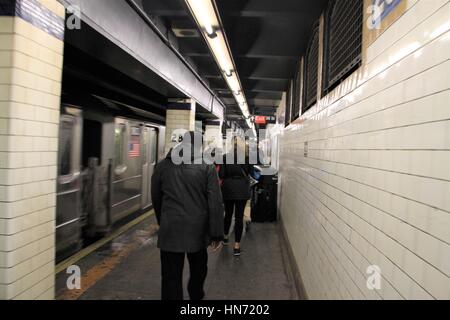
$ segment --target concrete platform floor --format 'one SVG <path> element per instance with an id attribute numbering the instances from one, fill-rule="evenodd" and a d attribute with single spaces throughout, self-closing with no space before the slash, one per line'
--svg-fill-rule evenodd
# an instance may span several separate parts
<path id="1" fill-rule="evenodd" d="M 154 215 L 75 263 L 82 269 L 81 290 L 68 290 L 66 284 L 69 275 L 61 271 L 56 277 L 56 299 L 64 300 L 160 300 L 160 260 L 159 251 L 156 246 L 157 236 L 157 227 Z M 299 299 L 283 245 L 280 225 L 276 224 L 252 224 L 250 232 L 246 233 L 242 242 L 243 252 L 241 258 L 233 258 L 232 253 L 232 246 L 226 247 L 219 253 L 210 254 L 208 267 L 209 271 L 205 286 L 206 300 L 284 300 Z M 185 292 L 189 269 L 187 260 L 185 266 Z"/>

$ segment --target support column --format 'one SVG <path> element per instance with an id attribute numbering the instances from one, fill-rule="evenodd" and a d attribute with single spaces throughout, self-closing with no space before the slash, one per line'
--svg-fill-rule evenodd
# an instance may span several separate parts
<path id="1" fill-rule="evenodd" d="M 1 2 L 0 11 L 0 299 L 54 299 L 55 265 L 55 216 L 56 194 L 57 155 L 62 69 L 63 65 L 64 7 L 55 0 L 13 0 Z"/>
<path id="2" fill-rule="evenodd" d="M 166 155 L 174 145 L 175 146 L 178 142 L 177 142 L 180 135 L 182 135 L 187 131 L 195 131 L 196 125 L 195 121 L 196 109 L 196 105 L 195 101 L 190 100 L 186 100 L 182 102 L 174 102 L 170 103 L 167 109 L 166 120 L 166 132 L 165 151 Z"/>

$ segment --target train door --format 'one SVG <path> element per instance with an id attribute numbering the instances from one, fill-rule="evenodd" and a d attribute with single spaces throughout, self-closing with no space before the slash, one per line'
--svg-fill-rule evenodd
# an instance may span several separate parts
<path id="1" fill-rule="evenodd" d="M 77 249 L 81 242 L 81 175 L 80 171 L 81 153 L 82 125 L 82 111 L 72 107 L 64 106 L 60 117 L 59 140 L 57 195 L 56 240 L 56 249 L 58 257 L 71 253 L 72 249 Z"/>
<path id="2" fill-rule="evenodd" d="M 153 174 L 157 161 L 158 143 L 158 133 L 156 129 L 152 127 L 146 126 L 143 129 L 143 163 L 142 204 L 142 208 L 147 208 L 152 205 L 151 194 L 151 178 Z"/>
<path id="3" fill-rule="evenodd" d="M 142 156 L 141 123 L 124 119 L 116 119 L 115 128 L 115 146 L 113 172 L 112 201 L 112 221 L 113 223 L 134 212 L 141 208 L 142 176 Z"/>

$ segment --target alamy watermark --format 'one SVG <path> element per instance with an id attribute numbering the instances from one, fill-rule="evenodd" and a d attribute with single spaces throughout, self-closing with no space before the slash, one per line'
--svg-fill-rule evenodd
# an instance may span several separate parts
<path id="1" fill-rule="evenodd" d="M 186 164 L 212 164 L 216 165 L 229 164 L 236 164 L 261 165 L 261 175 L 270 175 L 274 173 L 269 167 L 271 163 L 270 156 L 267 151 L 259 147 L 258 141 L 254 135 L 253 130 L 244 131 L 243 135 L 237 136 L 229 130 L 223 144 L 211 146 L 204 142 L 203 135 L 199 133 L 190 134 L 187 130 L 176 129 L 171 135 L 171 142 L 177 144 L 170 150 L 171 162 L 177 165 Z M 266 130 L 259 130 L 259 137 L 265 137 L 267 132 Z"/>
<path id="2" fill-rule="evenodd" d="M 66 273 L 70 276 L 67 278 L 66 285 L 68 290 L 80 290 L 81 288 L 81 269 L 80 267 L 76 265 L 72 265 L 67 268 Z"/>
<path id="3" fill-rule="evenodd" d="M 366 284 L 368 289 L 373 291 L 376 290 L 381 290 L 381 278 L 382 280 L 381 272 L 381 268 L 376 265 L 372 265 L 367 268 L 366 273 L 370 276 L 368 276 Z"/>
<path id="4" fill-rule="evenodd" d="M 67 11 L 66 20 L 66 28 L 69 30 L 81 30 L 81 10 L 79 6 L 73 5 L 71 5 L 66 7 L 66 13 Z"/>
<path id="5" fill-rule="evenodd" d="M 373 0 L 372 4 L 367 7 L 366 12 L 369 16 L 366 21 L 367 28 L 370 30 L 376 29 L 380 29 L 382 20 L 389 14 L 392 9 L 396 7 L 401 0 Z M 81 8 L 76 5 L 70 5 L 66 7 L 67 18 L 66 16 L 66 26 L 68 30 L 80 30 L 82 25 L 81 22 Z"/>

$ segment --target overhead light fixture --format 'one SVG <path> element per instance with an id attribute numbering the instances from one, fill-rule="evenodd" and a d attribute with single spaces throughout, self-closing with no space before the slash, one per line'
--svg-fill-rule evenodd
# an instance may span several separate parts
<path id="1" fill-rule="evenodd" d="M 231 54 L 228 48 L 226 39 L 214 7 L 212 0 L 185 0 L 200 29 L 203 33 L 205 39 L 219 66 L 225 77 L 224 77 L 238 105 L 247 121 L 249 128 L 255 130 L 253 125 L 250 120 L 250 115 L 248 105 L 235 68 Z"/>
<path id="2" fill-rule="evenodd" d="M 213 33 L 207 32 L 208 37 L 212 39 L 216 38 L 217 37 L 217 33 L 215 31 L 211 32 Z"/>
<path id="3" fill-rule="evenodd" d="M 203 1 L 193 0 L 195 1 L 189 1 L 189 5 L 191 9 L 195 13 L 197 20 L 202 23 L 201 24 L 202 29 L 206 32 L 208 36 L 215 34 L 213 23 L 213 20 L 210 12 L 208 12 L 208 7 L 204 6 Z M 217 35 L 213 37 L 215 38 L 218 35 L 216 34 Z"/>
<path id="4" fill-rule="evenodd" d="M 236 75 L 227 78 L 227 81 L 230 88 L 232 92 L 238 92 L 242 91 L 240 83 Z"/>

